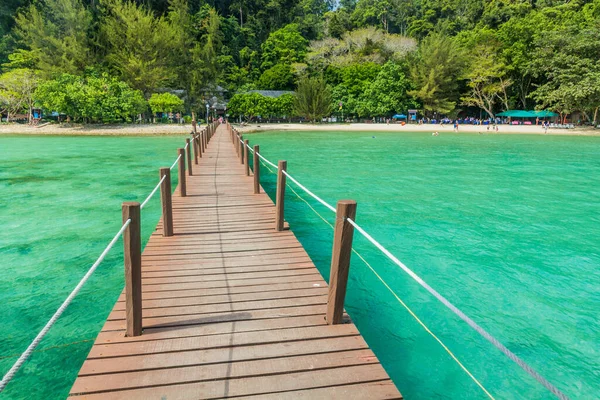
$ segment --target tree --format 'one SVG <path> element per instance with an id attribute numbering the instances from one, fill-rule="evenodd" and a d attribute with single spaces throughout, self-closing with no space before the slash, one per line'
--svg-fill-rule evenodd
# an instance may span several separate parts
<path id="1" fill-rule="evenodd" d="M 92 23 L 92 16 L 89 10 L 84 7 L 81 0 L 44 0 L 36 5 L 32 5 L 27 8 L 16 17 L 16 25 L 14 31 L 20 50 L 20 56 L 12 60 L 28 60 L 32 63 L 34 68 L 40 70 L 44 76 L 49 77 L 62 73 L 80 74 L 87 66 L 92 64 L 92 54 L 90 49 L 89 40 Z M 23 65 L 12 65 L 16 67 L 23 67 Z"/>
<path id="2" fill-rule="evenodd" d="M 336 39 L 330 38 L 319 41 L 312 42 L 307 59 L 314 69 L 324 70 L 330 65 L 341 66 L 368 62 L 382 64 L 390 60 L 400 60 L 417 48 L 416 40 L 394 34 L 389 34 L 374 27 L 367 27 L 344 33 L 342 39 Z"/>
<path id="3" fill-rule="evenodd" d="M 600 67 L 597 62 L 600 57 L 600 32 L 596 29 L 585 29 L 579 30 L 573 27 L 566 30 L 555 32 L 548 32 L 536 40 L 536 51 L 530 63 L 529 69 L 534 76 L 541 78 L 543 83 L 538 86 L 532 94 L 542 108 L 550 108 L 564 115 L 577 111 L 582 111 L 589 121 L 596 124 L 598 120 L 598 109 L 600 105 Z"/>
<path id="4" fill-rule="evenodd" d="M 258 83 L 259 89 L 270 90 L 289 90 L 293 89 L 294 83 L 294 76 L 291 68 L 289 65 L 280 63 L 266 70 L 261 76 Z"/>
<path id="5" fill-rule="evenodd" d="M 123 2 L 119 0 L 106 0 L 106 14 L 102 20 L 101 31 L 107 55 L 106 59 L 119 76 L 132 87 L 142 91 L 147 97 L 155 89 L 163 86 L 174 79 L 177 74 L 169 66 L 169 55 L 172 49 L 171 45 L 175 36 L 168 23 L 163 17 L 155 17 L 151 11 L 128 0 Z"/>
<path id="6" fill-rule="evenodd" d="M 415 102 L 407 95 L 410 85 L 401 66 L 392 62 L 387 62 L 381 69 L 374 80 L 369 84 L 364 92 L 359 99 L 359 106 L 357 112 L 360 116 L 386 116 L 390 117 L 396 113 L 401 113 L 411 107 L 416 107 Z"/>
<path id="7" fill-rule="evenodd" d="M 24 109 L 28 110 L 28 121 L 31 122 L 32 109 L 34 104 L 34 93 L 39 82 L 38 74 L 34 71 L 26 69 L 18 69 L 7 72 L 0 76 L 0 100 L 4 105 L 5 110 L 8 114 L 8 119 L 14 114 Z"/>
<path id="8" fill-rule="evenodd" d="M 303 62 L 305 57 L 308 45 L 308 41 L 300 35 L 298 24 L 290 24 L 270 34 L 268 38 L 261 47 L 263 52 L 262 59 L 262 68 L 267 69 L 272 67 L 276 64 L 289 64 Z"/>
<path id="9" fill-rule="evenodd" d="M 296 113 L 313 122 L 321 121 L 323 117 L 330 114 L 332 107 L 332 96 L 330 88 L 322 77 L 310 78 L 312 77 L 306 77 L 299 81 L 295 96 L 294 108 Z"/>
<path id="10" fill-rule="evenodd" d="M 506 93 L 507 88 L 511 85 L 511 81 L 506 78 L 506 70 L 505 66 L 494 53 L 494 49 L 484 45 L 479 45 L 470 57 L 470 64 L 466 74 L 467 84 L 470 90 L 466 95 L 461 98 L 464 104 L 479 107 L 486 111 L 490 118 L 494 118 L 494 105 L 498 99 L 503 105 L 504 111 L 508 110 L 508 99 Z"/>
<path id="11" fill-rule="evenodd" d="M 131 89 L 126 83 L 105 74 L 84 77 L 67 74 L 63 74 L 56 78 L 40 84 L 34 95 L 36 101 L 45 111 L 63 113 L 77 121 L 90 122 L 106 122 L 125 121 L 147 110 L 147 104 L 141 91 Z"/>
<path id="12" fill-rule="evenodd" d="M 426 114 L 431 116 L 435 113 L 448 114 L 453 111 L 459 98 L 459 79 L 462 75 L 465 64 L 465 58 L 461 50 L 453 40 L 441 34 L 437 33 L 429 36 L 422 41 L 417 52 L 411 60 L 410 73 L 415 89 L 407 92 L 421 103 Z"/>
<path id="13" fill-rule="evenodd" d="M 165 93 L 159 94 L 155 93 L 149 98 L 148 102 L 152 111 L 154 114 L 164 112 L 179 112 L 184 110 L 184 102 L 177 96 L 173 94 L 169 93 Z"/>

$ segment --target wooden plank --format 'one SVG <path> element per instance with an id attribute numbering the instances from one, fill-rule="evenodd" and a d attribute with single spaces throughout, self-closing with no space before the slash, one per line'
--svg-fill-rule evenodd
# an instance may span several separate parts
<path id="1" fill-rule="evenodd" d="M 166 225 L 160 219 L 141 257 L 142 336 L 126 337 L 126 291 L 121 294 L 81 369 L 69 395 L 73 398 L 150 399 L 184 399 L 238 397 L 260 398 L 380 398 L 395 399 L 402 398 L 352 322 L 330 326 L 325 319 L 329 289 L 308 255 L 291 231 L 276 231 L 277 212 L 273 203 L 252 177 L 246 176 L 247 154 L 242 165 L 229 141 L 225 127 L 216 130 L 211 147 L 206 147 L 208 130 L 203 133 L 204 151 L 193 174 L 186 176 L 186 197 L 177 193 L 170 199 L 172 216 L 167 216 Z M 173 236 L 162 236 L 170 228 Z"/>
<path id="2" fill-rule="evenodd" d="M 170 400 L 187 399 L 212 399 L 263 394 L 279 393 L 285 398 L 285 392 L 335 386 L 350 383 L 355 383 L 385 381 L 389 379 L 384 370 L 377 364 L 365 364 L 367 365 L 350 366 L 328 369 L 287 373 L 236 379 L 226 379 L 209 382 L 204 382 L 147 387 L 135 390 L 111 391 L 110 398 L 114 400 L 127 399 L 147 399 L 154 398 L 158 399 L 165 398 Z M 83 398 L 88 399 L 105 398 L 106 393 L 86 394 Z"/>
<path id="3" fill-rule="evenodd" d="M 357 330 L 352 324 L 338 326 L 332 329 L 326 326 L 307 327 L 294 329 L 274 330 L 255 332 L 238 332 L 207 336 L 191 336 L 183 338 L 173 338 L 151 341 L 131 341 L 127 340 L 121 343 L 96 344 L 89 353 L 88 359 L 93 359 L 111 357 L 119 357 L 146 354 L 167 353 L 205 349 L 259 345 L 274 343 L 293 342 L 301 340 L 306 341 L 306 350 L 310 352 L 311 341 L 319 339 L 334 337 L 347 337 L 360 335 Z"/>
<path id="4" fill-rule="evenodd" d="M 237 379 L 257 376 L 316 370 L 322 370 L 347 366 L 375 364 L 376 359 L 370 350 L 356 350 L 345 352 L 295 356 L 283 359 L 261 360 L 244 361 L 232 363 L 211 364 L 210 366 L 194 366 L 171 369 L 167 370 L 163 369 L 146 371 L 101 375 L 86 376 L 79 379 L 73 388 L 73 392 L 80 393 L 94 393 L 118 390 L 144 388 L 150 386 L 168 385 L 217 380 L 222 379 L 226 376 L 230 379 Z"/>

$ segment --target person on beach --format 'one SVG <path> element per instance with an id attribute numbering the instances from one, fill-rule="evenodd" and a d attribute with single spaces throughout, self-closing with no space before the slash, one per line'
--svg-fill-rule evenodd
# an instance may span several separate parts
<path id="1" fill-rule="evenodd" d="M 543 122 L 544 134 L 547 134 L 549 126 L 549 122 L 547 121 L 545 121 Z"/>
<path id="2" fill-rule="evenodd" d="M 458 132 L 458 121 L 455 121 L 454 124 L 454 132 Z"/>

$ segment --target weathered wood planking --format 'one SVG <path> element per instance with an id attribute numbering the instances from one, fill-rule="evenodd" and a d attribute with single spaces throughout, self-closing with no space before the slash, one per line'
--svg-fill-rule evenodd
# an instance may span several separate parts
<path id="1" fill-rule="evenodd" d="M 276 231 L 276 208 L 265 193 L 255 194 L 254 180 L 239 161 L 239 147 L 233 148 L 225 126 L 220 126 L 194 170 L 194 175 L 187 177 L 186 197 L 180 197 L 178 189 L 172 199 L 174 236 L 163 237 L 163 222 L 159 222 L 142 255 L 143 335 L 135 337 L 125 337 L 126 322 L 125 293 L 121 294 L 81 369 L 69 397 L 92 399 L 213 399 L 231 397 L 274 399 L 400 399 L 400 394 L 353 324 L 327 325 L 326 318 L 328 288 L 305 251 L 290 230 Z"/>

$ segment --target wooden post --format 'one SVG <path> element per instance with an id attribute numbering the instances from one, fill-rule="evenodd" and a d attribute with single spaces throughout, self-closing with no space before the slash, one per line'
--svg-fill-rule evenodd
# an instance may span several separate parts
<path id="1" fill-rule="evenodd" d="M 281 161 L 281 159 L 278 163 L 277 188 L 276 191 L 276 231 L 282 231 L 284 227 L 284 202 L 286 181 L 286 177 L 283 173 L 283 171 L 286 171 L 287 165 L 287 161 Z"/>
<path id="2" fill-rule="evenodd" d="M 244 147 L 245 147 L 244 144 L 243 138 L 240 138 L 239 144 L 239 148 L 240 162 L 243 166 L 244 162 L 244 154 L 245 156 Z"/>
<path id="3" fill-rule="evenodd" d="M 196 146 L 198 146 L 198 158 L 202 158 L 202 145 L 200 143 L 200 136 L 196 136 Z"/>
<path id="4" fill-rule="evenodd" d="M 326 320 L 329 325 L 342 323 L 343 312 L 348 278 L 352 246 L 354 227 L 347 220 L 348 218 L 355 219 L 357 203 L 351 200 L 342 200 L 337 203 L 336 217 L 330 274 Z"/>
<path id="5" fill-rule="evenodd" d="M 187 151 L 186 153 L 188 165 L 188 173 L 191 177 L 193 172 L 192 167 L 193 164 L 191 154 L 191 146 L 194 144 L 190 142 L 190 139 L 186 139 L 186 147 Z"/>
<path id="6" fill-rule="evenodd" d="M 201 154 L 205 152 L 204 138 L 205 134 L 204 131 L 202 131 L 199 138 L 200 146 L 201 150 Z"/>
<path id="7" fill-rule="evenodd" d="M 249 152 L 248 145 L 249 147 L 249 142 L 248 140 L 244 140 L 244 154 L 245 166 L 246 176 L 250 176 L 249 157 Z"/>
<path id="8" fill-rule="evenodd" d="M 162 206 L 163 226 L 163 236 L 173 236 L 173 224 L 172 207 L 171 190 L 170 167 L 164 167 L 160 169 L 160 178 L 162 181 L 163 176 L 167 176 L 163 182 L 160 187 L 161 191 L 161 202 Z"/>
<path id="9" fill-rule="evenodd" d="M 142 333 L 142 304 L 141 259 L 141 232 L 140 209 L 140 203 L 136 202 L 124 202 L 122 205 L 122 220 L 124 224 L 129 218 L 131 221 L 128 227 L 123 231 L 124 255 L 125 282 L 126 300 L 126 337 L 140 336 Z"/>
<path id="10" fill-rule="evenodd" d="M 258 156 L 257 155 L 259 152 L 259 145 L 255 145 L 253 148 L 254 152 L 253 163 L 254 187 L 254 194 L 259 194 L 260 192 L 260 161 Z"/>
<path id="11" fill-rule="evenodd" d="M 239 148 L 240 134 L 236 135 L 235 144 L 236 154 L 239 158 L 239 154 L 240 146 Z"/>
<path id="12" fill-rule="evenodd" d="M 185 163 L 185 151 L 183 148 L 179 148 L 178 151 L 179 158 L 178 167 L 179 192 L 181 197 L 186 197 L 186 186 Z"/>
<path id="13" fill-rule="evenodd" d="M 192 137 L 192 143 L 194 154 L 194 164 L 198 165 L 198 144 L 196 135 L 194 134 Z M 189 170 L 191 171 L 191 169 Z M 191 172 L 189 173 L 191 174 Z"/>

